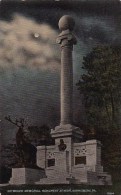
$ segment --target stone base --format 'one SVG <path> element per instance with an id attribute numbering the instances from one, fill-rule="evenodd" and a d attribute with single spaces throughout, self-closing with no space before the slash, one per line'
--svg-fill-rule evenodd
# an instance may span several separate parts
<path id="1" fill-rule="evenodd" d="M 35 183 L 37 184 L 76 184 L 97 185 L 110 185 L 112 184 L 111 177 L 109 174 L 103 171 L 103 167 L 101 163 L 101 145 L 100 141 L 96 140 L 89 140 L 85 142 L 78 142 L 74 143 L 73 140 L 73 130 L 74 128 L 71 129 L 72 125 L 63 126 L 65 127 L 65 130 L 60 131 L 59 128 L 61 127 L 56 127 L 54 132 L 54 129 L 51 133 L 56 137 L 55 141 L 55 145 L 51 146 L 41 146 L 37 147 L 37 160 L 38 166 L 43 168 L 45 169 L 47 178 L 43 178 L 38 182 Z M 66 148 L 64 151 L 60 151 L 59 147 L 60 141 L 62 137 L 65 145 L 66 143 Z M 68 133 L 68 137 L 64 136 L 65 135 L 67 135 Z M 77 141 L 79 140 L 77 137 Z"/>
<path id="2" fill-rule="evenodd" d="M 105 172 L 96 172 L 84 170 L 81 171 L 73 174 L 72 174 L 75 179 L 74 183 L 76 184 L 80 184 L 93 185 L 112 185 L 112 183 L 111 176 Z"/>
<path id="3" fill-rule="evenodd" d="M 40 184 L 44 185 L 51 184 L 51 185 L 58 184 L 77 184 L 94 185 L 112 185 L 111 176 L 109 175 L 105 172 L 100 173 L 94 172 L 83 170 L 80 172 L 76 173 L 72 173 L 70 174 L 66 172 L 55 170 L 50 170 L 46 172 L 47 174 L 47 178 L 45 178 L 41 179 L 38 183 L 37 181 L 36 184 Z"/>
<path id="4" fill-rule="evenodd" d="M 49 169 L 50 170 L 46 170 L 46 172 L 47 178 L 45 178 L 41 179 L 38 183 L 37 181 L 36 184 L 47 185 L 47 184 L 51 185 L 60 184 L 69 184 L 69 181 L 67 179 L 69 176 L 69 174 L 62 170 L 62 171 L 57 170 L 53 170 Z"/>
<path id="5" fill-rule="evenodd" d="M 54 138 L 59 138 L 68 137 L 72 137 L 80 141 L 82 140 L 83 136 L 83 132 L 84 131 L 80 130 L 80 128 L 70 124 L 68 124 L 64 125 L 56 126 L 54 130 L 53 128 L 51 131 L 51 136 Z"/>
<path id="6" fill-rule="evenodd" d="M 39 181 L 41 179 L 46 177 L 44 168 L 43 170 L 39 169 L 23 168 L 12 168 L 12 176 L 9 182 L 9 184 L 15 185 L 28 184 L 35 184 L 35 182 Z"/>

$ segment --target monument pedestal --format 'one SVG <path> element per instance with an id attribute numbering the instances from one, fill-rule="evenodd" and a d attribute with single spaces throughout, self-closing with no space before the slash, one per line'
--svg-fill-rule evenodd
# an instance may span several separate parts
<path id="1" fill-rule="evenodd" d="M 51 146 L 38 146 L 37 149 L 37 165 L 45 169 L 47 178 L 43 178 L 38 182 L 35 183 L 38 184 L 76 184 L 97 185 L 110 185 L 112 184 L 111 177 L 109 174 L 103 171 L 103 167 L 101 164 L 101 145 L 100 141 L 96 140 L 89 140 L 85 142 L 79 142 L 77 143 L 73 142 L 73 136 L 67 136 L 67 137 L 63 135 L 62 137 L 59 136 L 59 132 L 56 131 L 54 135 L 58 135 L 55 140 L 55 145 Z M 58 145 L 59 147 L 60 141 L 62 138 L 66 147 L 64 151 L 60 151 Z"/>
<path id="2" fill-rule="evenodd" d="M 26 168 L 12 168 L 12 176 L 9 182 L 9 184 L 15 185 L 28 184 L 35 184 L 35 182 L 39 181 L 41 179 L 46 177 L 45 172 L 45 170 L 38 169 Z"/>

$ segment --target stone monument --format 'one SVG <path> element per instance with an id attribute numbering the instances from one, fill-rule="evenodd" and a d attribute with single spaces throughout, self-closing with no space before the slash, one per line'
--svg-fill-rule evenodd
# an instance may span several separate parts
<path id="1" fill-rule="evenodd" d="M 16 134 L 16 150 L 15 154 L 17 157 L 18 161 L 15 166 L 15 167 L 12 168 L 12 176 L 10 179 L 9 183 L 12 184 L 16 185 L 23 184 L 33 184 L 41 179 L 41 178 L 46 177 L 45 174 L 45 170 L 36 165 L 36 154 L 37 150 L 35 146 L 30 143 L 25 132 L 24 125 L 25 120 L 21 118 L 21 119 L 12 120 L 10 116 L 5 117 L 6 121 L 7 120 L 18 127 L 19 128 Z"/>
<path id="2" fill-rule="evenodd" d="M 111 176 L 105 172 L 103 172 L 103 167 L 101 164 L 101 145 L 100 141 L 94 140 L 89 140 L 85 142 L 82 142 L 83 133 L 81 129 L 73 125 L 73 110 L 72 106 L 73 84 L 73 64 L 72 57 L 73 45 L 77 42 L 75 37 L 72 32 L 74 28 L 75 22 L 70 16 L 66 15 L 60 19 L 59 24 L 59 28 L 62 32 L 59 35 L 56 42 L 61 45 L 61 93 L 60 97 L 61 103 L 61 114 L 60 125 L 51 130 L 51 134 L 55 141 L 55 145 L 49 146 L 37 146 L 37 165 L 45 169 L 47 177 L 40 180 L 37 184 L 76 184 L 99 185 L 110 185 L 112 184 L 111 180 Z"/>

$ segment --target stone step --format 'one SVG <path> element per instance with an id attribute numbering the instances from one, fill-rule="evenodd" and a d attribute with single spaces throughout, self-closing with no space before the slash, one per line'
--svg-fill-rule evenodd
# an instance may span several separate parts
<path id="1" fill-rule="evenodd" d="M 64 171 L 54 170 L 46 170 L 46 176 L 49 177 L 57 177 L 57 179 L 59 174 L 59 177 L 68 177 L 69 175 L 70 174 Z"/>
<path id="2" fill-rule="evenodd" d="M 47 178 L 45 178 L 41 179 L 38 183 L 37 181 L 36 184 L 64 184 L 75 183 L 75 178 L 71 176 L 69 176 L 71 175 L 65 172 L 61 172 L 57 170 L 46 170 L 46 174 Z"/>
<path id="3" fill-rule="evenodd" d="M 37 181 L 36 184 L 69 184 L 69 181 L 65 179 L 57 178 L 59 179 L 52 177 L 54 178 L 45 178 L 41 179 L 38 183 Z"/>

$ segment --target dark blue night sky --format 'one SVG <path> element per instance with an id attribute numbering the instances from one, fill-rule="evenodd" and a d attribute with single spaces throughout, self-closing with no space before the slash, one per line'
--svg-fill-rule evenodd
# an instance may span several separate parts
<path id="1" fill-rule="evenodd" d="M 46 124 L 53 127 L 59 124 L 60 112 L 60 48 L 55 42 L 56 38 L 59 33 L 58 26 L 58 21 L 61 16 L 65 14 L 69 14 L 75 19 L 76 25 L 74 32 L 79 43 L 74 47 L 74 118 L 75 122 L 80 123 L 84 121 L 83 106 L 81 102 L 80 96 L 76 88 L 75 84 L 83 73 L 81 69 L 83 58 L 92 48 L 98 44 L 121 44 L 121 11 L 119 1 L 103 4 L 96 3 L 97 1 L 90 3 L 79 3 L 79 0 L 75 3 L 71 2 L 72 3 L 60 2 L 50 2 L 40 3 L 39 0 L 34 2 L 24 1 L 3 1 L 0 2 L 0 111 L 1 129 L 3 136 L 3 142 L 7 142 L 14 138 L 16 129 L 4 120 L 4 116 L 9 115 L 13 117 L 24 117 L 27 121 L 29 125 L 41 125 Z"/>

